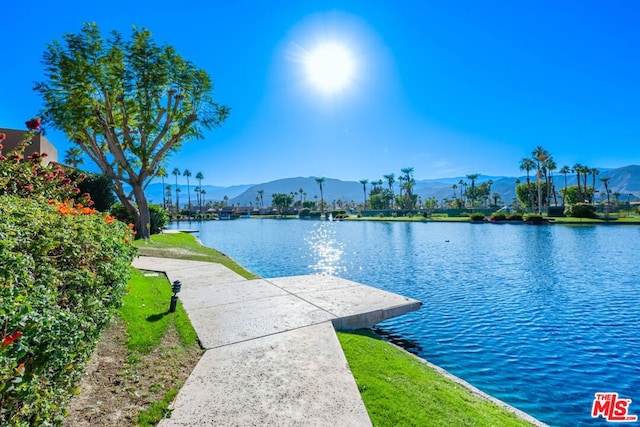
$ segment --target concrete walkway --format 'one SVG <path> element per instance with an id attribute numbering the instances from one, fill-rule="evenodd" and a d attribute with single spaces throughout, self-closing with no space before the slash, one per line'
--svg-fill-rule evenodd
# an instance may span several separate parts
<path id="1" fill-rule="evenodd" d="M 206 351 L 174 401 L 172 417 L 162 421 L 159 426 L 371 426 L 370 420 L 334 330 L 370 327 L 386 319 L 419 309 L 422 302 L 332 276 L 302 276 L 247 280 L 219 264 L 152 257 L 138 257 L 133 264 L 137 269 L 164 272 L 170 281 L 180 280 L 183 286 L 179 296 Z"/>

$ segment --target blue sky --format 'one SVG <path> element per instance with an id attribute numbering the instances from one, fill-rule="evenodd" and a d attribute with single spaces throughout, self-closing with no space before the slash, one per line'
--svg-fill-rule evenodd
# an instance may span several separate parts
<path id="1" fill-rule="evenodd" d="M 205 174 L 204 183 L 223 186 L 256 183 L 297 176 L 321 176 L 346 180 L 377 179 L 406 167 L 413 167 L 416 180 L 472 174 L 520 176 L 519 161 L 540 144 L 553 155 L 559 167 L 577 163 L 608 168 L 640 163 L 640 3 L 634 0 L 584 1 L 423 1 L 419 0 L 281 1 L 125 1 L 93 2 L 32 0 L 27 8 L 12 1 L 2 7 L 0 51 L 5 62 L 0 77 L 0 127 L 19 128 L 41 108 L 41 98 L 32 90 L 33 82 L 44 79 L 40 61 L 47 44 L 68 32 L 78 32 L 83 21 L 95 21 L 103 31 L 118 30 L 128 36 L 132 24 L 150 29 L 156 41 L 174 46 L 180 54 L 208 72 L 216 85 L 213 97 L 233 110 L 222 128 L 207 133 L 205 140 L 189 142 L 167 165 Z M 353 56 L 356 70 L 350 85 L 329 97 L 311 84 L 297 54 L 326 41 L 342 44 Z M 49 129 L 47 136 L 57 147 L 61 158 L 69 143 L 63 135 Z"/>

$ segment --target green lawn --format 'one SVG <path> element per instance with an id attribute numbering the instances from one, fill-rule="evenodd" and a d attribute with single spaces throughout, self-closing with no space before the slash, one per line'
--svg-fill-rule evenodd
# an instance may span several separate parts
<path id="1" fill-rule="evenodd" d="M 259 278 L 260 277 L 250 272 L 226 255 L 214 249 L 206 247 L 200 244 L 195 237 L 187 233 L 162 233 L 164 234 L 152 235 L 150 239 L 146 241 L 142 240 L 136 240 L 135 243 L 138 248 L 139 255 L 192 260 L 218 263 L 223 265 L 247 279 Z"/>
<path id="2" fill-rule="evenodd" d="M 476 396 L 437 372 L 421 361 L 379 338 L 369 331 L 365 330 L 352 333 L 339 332 L 338 336 L 368 412 L 375 426 L 530 426 L 531 424 L 517 417 L 512 413 L 486 400 Z"/>
<path id="3" fill-rule="evenodd" d="M 159 398 L 152 406 L 138 414 L 136 426 L 155 426 L 168 412 L 168 406 L 177 394 L 183 382 L 175 375 L 181 366 L 193 367 L 201 352 L 196 333 L 192 326 L 184 309 L 179 300 L 174 313 L 168 313 L 169 304 L 172 293 L 170 284 L 165 275 L 139 271 L 133 268 L 128 291 L 123 300 L 123 305 L 119 310 L 119 316 L 125 323 L 127 335 L 128 365 L 123 372 L 130 372 L 132 377 L 153 377 L 152 384 L 137 382 L 136 392 L 141 394 L 161 390 Z M 153 366 L 147 368 L 144 362 L 145 356 L 152 352 L 159 352 L 163 356 L 154 358 Z M 166 335 L 173 331 L 177 332 L 179 343 L 165 344 Z M 146 372 L 148 368 L 152 373 Z"/>
<path id="4" fill-rule="evenodd" d="M 414 216 L 410 217 L 401 216 L 397 217 L 376 217 L 378 216 L 370 217 L 350 217 L 345 220 L 351 221 L 385 221 L 408 222 L 469 222 L 469 217 L 452 217 L 438 216 L 430 218 L 425 218 L 419 215 Z"/>

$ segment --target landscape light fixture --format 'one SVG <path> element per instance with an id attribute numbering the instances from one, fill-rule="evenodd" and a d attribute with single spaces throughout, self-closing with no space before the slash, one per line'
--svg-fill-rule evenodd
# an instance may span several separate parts
<path id="1" fill-rule="evenodd" d="M 176 307 L 178 299 L 177 294 L 180 292 L 182 284 L 179 280 L 175 280 L 172 284 L 171 288 L 173 293 L 170 304 L 169 313 L 171 313 L 175 312 Z"/>

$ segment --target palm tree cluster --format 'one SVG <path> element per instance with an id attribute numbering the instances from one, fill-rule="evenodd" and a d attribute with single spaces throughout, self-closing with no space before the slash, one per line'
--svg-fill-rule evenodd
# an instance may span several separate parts
<path id="1" fill-rule="evenodd" d="M 555 185 L 553 179 L 553 172 L 557 167 L 552 155 L 542 147 L 538 146 L 532 152 L 532 156 L 521 159 L 520 170 L 526 171 L 526 179 L 523 204 L 529 209 L 535 208 L 540 215 L 544 206 L 550 206 L 552 198 L 554 205 L 558 205 Z M 572 167 L 564 165 L 558 172 L 564 176 L 564 188 L 559 192 L 562 196 L 562 204 L 587 203 L 594 203 L 596 180 L 600 170 L 576 162 Z M 569 187 L 567 177 L 571 174 L 576 174 L 576 187 Z M 604 183 L 606 195 L 609 201 L 608 177 L 599 179 Z M 535 171 L 536 182 L 532 182 L 531 171 Z M 589 178 L 591 181 L 589 186 Z"/>
<path id="2" fill-rule="evenodd" d="M 531 157 L 523 158 L 520 164 L 520 170 L 526 171 L 526 207 L 530 210 L 537 207 L 538 214 L 541 214 L 543 206 L 549 206 L 553 195 L 555 205 L 557 205 L 556 193 L 553 181 L 553 171 L 557 169 L 557 165 L 550 153 L 541 146 L 537 146 L 531 153 Z M 533 191 L 530 172 L 536 170 L 535 194 Z"/>
<path id="3" fill-rule="evenodd" d="M 165 168 L 161 166 L 156 173 L 156 176 L 161 177 L 163 190 L 163 208 L 166 210 L 171 210 L 171 203 L 172 191 L 175 192 L 175 213 L 180 213 L 180 196 L 181 190 L 178 183 L 178 176 L 184 176 L 187 180 L 187 205 L 186 209 L 190 216 L 192 212 L 191 196 L 190 183 L 189 178 L 193 175 L 187 168 L 183 172 L 178 168 L 174 168 L 171 174 L 175 176 L 175 189 L 173 189 L 171 185 L 165 185 L 164 178 L 168 176 Z M 205 178 L 201 171 L 194 176 L 198 181 L 198 185 L 194 189 L 196 197 L 197 210 L 201 212 L 205 204 L 205 198 L 206 191 L 202 186 L 202 180 Z"/>

